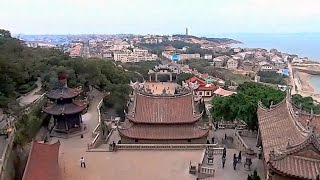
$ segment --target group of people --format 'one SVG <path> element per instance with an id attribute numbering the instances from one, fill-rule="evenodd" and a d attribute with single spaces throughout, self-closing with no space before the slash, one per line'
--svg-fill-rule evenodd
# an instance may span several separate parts
<path id="1" fill-rule="evenodd" d="M 242 152 L 240 151 L 237 157 L 236 153 L 235 155 L 234 153 L 233 160 L 233 167 L 235 171 L 236 169 L 236 167 L 238 163 L 241 163 L 242 157 Z M 226 167 L 225 166 L 226 158 L 226 148 L 223 149 L 222 160 L 222 168 Z"/>

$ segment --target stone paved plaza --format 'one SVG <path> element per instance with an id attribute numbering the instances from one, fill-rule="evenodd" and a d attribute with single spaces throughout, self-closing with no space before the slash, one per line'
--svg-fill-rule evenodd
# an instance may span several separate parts
<path id="1" fill-rule="evenodd" d="M 190 160 L 194 166 L 196 164 L 202 161 L 203 150 L 198 150 L 188 151 L 180 150 L 168 151 L 164 150 L 162 151 L 140 150 L 130 151 L 122 150 L 115 152 L 87 152 L 87 144 L 93 140 L 91 132 L 94 129 L 98 122 L 98 116 L 96 107 L 102 98 L 102 95 L 97 92 L 93 92 L 95 98 L 92 100 L 87 113 L 83 117 L 83 121 L 87 124 L 88 132 L 84 134 L 84 138 L 74 137 L 67 139 L 51 138 L 52 141 L 59 139 L 61 143 L 60 150 L 59 161 L 62 180 L 107 180 L 105 179 L 115 180 L 196 180 L 195 176 L 188 173 Z M 248 174 L 253 172 L 254 168 L 257 168 L 259 173 L 263 172 L 262 169 L 262 161 L 254 158 L 252 171 L 245 171 L 242 163 L 238 166 L 236 171 L 233 170 L 232 165 L 232 157 L 234 153 L 238 153 L 238 151 L 234 149 L 227 149 L 227 160 L 225 169 L 222 169 L 221 159 L 221 155 L 216 155 L 213 167 L 216 170 L 214 179 L 221 180 L 225 180 L 246 179 Z M 80 157 L 85 157 L 87 168 L 80 168 Z M 221 131 L 216 134 L 216 138 L 220 139 L 225 132 Z M 232 135 L 232 130 L 226 134 Z M 109 146 L 105 145 L 100 148 L 106 148 Z M 214 132 L 210 132 L 210 134 L 215 134 Z"/>
<path id="2" fill-rule="evenodd" d="M 145 87 L 151 89 L 153 93 L 154 94 L 158 95 L 163 93 L 163 89 L 166 89 L 166 93 L 170 94 L 174 94 L 175 90 L 175 89 L 178 85 L 179 84 L 168 82 L 159 82 L 155 83 L 151 82 L 146 82 L 145 85 Z"/>

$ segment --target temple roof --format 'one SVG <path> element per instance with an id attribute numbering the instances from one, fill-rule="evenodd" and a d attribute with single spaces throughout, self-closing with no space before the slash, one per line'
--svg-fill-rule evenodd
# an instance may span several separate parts
<path id="1" fill-rule="evenodd" d="M 54 104 L 48 105 L 48 106 L 43 108 L 43 111 L 49 114 L 54 115 L 69 115 L 79 113 L 83 111 L 87 106 L 88 105 L 84 102 L 76 101 L 71 102 L 73 103 L 59 104 Z"/>
<path id="2" fill-rule="evenodd" d="M 283 174 L 298 178 L 309 179 L 314 179 L 320 172 L 320 146 L 319 139 L 314 133 L 310 133 L 308 137 L 301 143 L 297 145 L 291 147 L 287 147 L 287 149 L 280 154 L 276 154 L 272 152 L 270 155 L 270 161 L 269 163 L 272 169 Z"/>
<path id="3" fill-rule="evenodd" d="M 33 140 L 32 145 L 25 170 L 23 176 L 22 180 L 59 180 L 60 178 L 58 161 L 59 151 L 60 142 L 58 140 L 56 143 L 52 144 L 45 144 L 34 141 Z"/>
<path id="4" fill-rule="evenodd" d="M 287 103 L 287 99 L 275 106 L 270 109 L 263 108 L 262 106 L 259 106 L 257 111 L 259 127 L 260 132 L 262 141 L 264 156 L 267 163 L 269 160 L 269 156 L 270 152 L 274 150 L 276 153 L 282 149 L 286 149 L 288 144 L 293 145 L 298 144 L 305 140 L 306 136 L 297 126 L 294 119 L 288 110 Z"/>
<path id="5" fill-rule="evenodd" d="M 136 123 L 159 124 L 175 124 L 192 123 L 197 121 L 201 116 L 199 115 L 195 115 L 194 109 L 193 98 L 192 94 L 190 93 L 184 95 L 168 96 L 162 96 L 148 95 L 142 94 L 137 92 L 133 104 L 133 108 L 128 112 L 127 118 Z"/>
<path id="6" fill-rule="evenodd" d="M 195 125 L 196 124 L 176 125 L 158 125 L 138 124 L 133 124 L 132 126 L 120 128 L 118 129 L 120 134 L 123 136 L 134 139 L 156 140 L 174 140 L 189 139 L 193 139 L 200 138 L 207 135 L 209 132 L 209 128 L 201 128 Z"/>
<path id="7" fill-rule="evenodd" d="M 201 85 L 205 85 L 208 83 L 206 81 L 199 78 L 195 76 L 192 77 L 187 80 L 186 79 L 186 83 L 191 83 L 189 82 L 193 83 L 197 83 Z"/>
<path id="8" fill-rule="evenodd" d="M 64 99 L 73 98 L 77 96 L 81 93 L 81 90 L 79 89 L 75 89 L 67 87 L 61 87 L 59 88 L 54 90 L 47 94 L 47 97 L 51 99 Z"/>
<path id="9" fill-rule="evenodd" d="M 274 171 L 282 175 L 303 179 L 314 179 L 320 172 L 320 141 L 316 132 L 311 128 L 306 129 L 299 121 L 300 117 L 296 115 L 288 99 L 286 99 L 277 105 L 267 109 L 259 105 L 258 110 L 259 129 L 262 141 L 264 157 L 270 168 Z"/>

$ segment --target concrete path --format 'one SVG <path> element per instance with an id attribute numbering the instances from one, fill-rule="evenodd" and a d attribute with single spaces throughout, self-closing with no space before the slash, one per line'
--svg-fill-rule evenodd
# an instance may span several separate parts
<path id="1" fill-rule="evenodd" d="M 63 180 L 77 179 L 78 180 L 84 179 L 84 171 L 81 171 L 80 166 L 80 158 L 83 157 L 86 159 L 87 163 L 91 165 L 95 163 L 91 161 L 92 158 L 88 155 L 92 155 L 96 156 L 100 154 L 91 154 L 86 152 L 88 143 L 92 142 L 93 138 L 91 133 L 98 124 L 98 114 L 97 107 L 100 102 L 103 98 L 103 94 L 94 88 L 90 94 L 94 98 L 90 102 L 89 108 L 87 113 L 83 115 L 83 121 L 86 125 L 88 129 L 88 132 L 84 134 L 84 138 L 76 137 L 68 138 L 70 139 L 53 138 L 49 140 L 53 142 L 59 140 L 61 144 L 60 146 L 59 161 L 61 171 L 62 179 Z"/>
<path id="2" fill-rule="evenodd" d="M 28 93 L 18 98 L 17 101 L 18 101 L 20 106 L 23 107 L 24 107 L 30 104 L 35 101 L 43 95 L 35 94 L 40 91 L 42 86 L 42 83 L 40 78 L 38 78 L 36 82 L 35 82 L 37 86 L 35 89 Z"/>

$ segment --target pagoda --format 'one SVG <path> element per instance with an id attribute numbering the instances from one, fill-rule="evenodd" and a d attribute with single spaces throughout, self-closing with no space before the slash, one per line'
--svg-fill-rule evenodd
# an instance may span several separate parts
<path id="1" fill-rule="evenodd" d="M 125 122 L 120 126 L 118 126 L 118 131 L 121 137 L 121 143 L 128 144 L 174 144 L 201 144 L 206 143 L 209 131 L 209 127 L 200 121 L 202 114 L 197 112 L 195 107 L 194 96 L 191 90 L 186 87 L 183 88 L 174 94 L 168 94 L 164 91 L 162 95 L 155 95 L 150 92 L 146 91 L 141 83 L 137 88 L 133 87 L 134 91 L 133 99 L 129 103 L 128 111 L 126 114 Z"/>
<path id="2" fill-rule="evenodd" d="M 56 89 L 47 94 L 47 98 L 51 101 L 43 109 L 44 112 L 53 116 L 55 126 L 54 129 L 56 132 L 68 134 L 76 131 L 80 131 L 82 128 L 82 120 L 81 115 L 83 111 L 87 108 L 87 103 L 83 101 L 76 100 L 75 98 L 80 95 L 82 91 L 78 88 L 74 89 L 67 86 L 67 74 L 64 72 L 60 72 L 58 75 L 59 84 L 59 88 Z"/>

